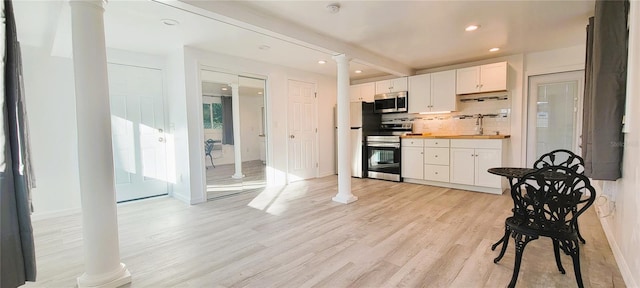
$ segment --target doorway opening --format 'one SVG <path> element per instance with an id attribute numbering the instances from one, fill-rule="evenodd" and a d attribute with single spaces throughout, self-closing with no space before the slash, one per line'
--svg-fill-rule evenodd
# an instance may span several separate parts
<path id="1" fill-rule="evenodd" d="M 266 187 L 267 142 L 265 98 L 265 79 L 254 78 L 207 70 L 202 70 L 202 105 L 203 125 L 206 184 L 207 200 L 224 198 Z"/>
<path id="2" fill-rule="evenodd" d="M 582 103 L 584 84 L 584 71 L 571 71 L 573 72 L 556 73 L 529 77 L 529 89 L 527 107 L 527 165 L 531 166 L 543 154 L 559 149 L 566 149 L 580 155 L 580 142 L 582 111 Z"/>

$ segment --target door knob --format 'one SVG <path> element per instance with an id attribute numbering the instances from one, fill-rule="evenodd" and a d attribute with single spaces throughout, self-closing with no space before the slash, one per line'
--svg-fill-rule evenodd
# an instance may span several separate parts
<path id="1" fill-rule="evenodd" d="M 296 137 L 292 134 L 291 136 L 290 134 L 290 138 L 293 139 Z"/>
<path id="2" fill-rule="evenodd" d="M 164 138 L 163 137 L 159 137 L 158 140 L 158 142 L 164 142 Z"/>
<path id="3" fill-rule="evenodd" d="M 159 128 L 158 131 L 159 133 L 163 133 L 163 129 Z"/>

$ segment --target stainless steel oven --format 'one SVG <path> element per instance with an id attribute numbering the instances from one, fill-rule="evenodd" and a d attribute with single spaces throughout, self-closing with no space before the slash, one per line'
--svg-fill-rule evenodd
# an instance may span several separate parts
<path id="1" fill-rule="evenodd" d="M 366 141 L 367 159 L 367 177 L 370 178 L 380 179 L 400 182 L 401 168 L 400 160 L 401 158 L 400 137 L 396 135 L 392 136 L 367 136 Z"/>

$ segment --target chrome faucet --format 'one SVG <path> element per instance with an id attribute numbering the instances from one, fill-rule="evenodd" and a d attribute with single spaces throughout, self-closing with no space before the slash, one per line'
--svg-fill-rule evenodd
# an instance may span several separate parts
<path id="1" fill-rule="evenodd" d="M 482 125 L 483 121 L 483 116 L 482 114 L 478 114 L 476 117 L 476 120 L 475 135 L 483 135 L 483 129 Z"/>

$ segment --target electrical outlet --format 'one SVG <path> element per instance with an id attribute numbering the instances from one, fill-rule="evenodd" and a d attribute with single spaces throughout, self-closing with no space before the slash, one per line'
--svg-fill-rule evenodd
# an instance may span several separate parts
<path id="1" fill-rule="evenodd" d="M 596 212 L 600 218 L 608 217 L 609 216 L 613 215 L 613 214 L 615 210 L 615 202 L 611 201 L 610 200 L 606 195 L 602 195 L 597 198 L 595 203 L 596 205 Z"/>

